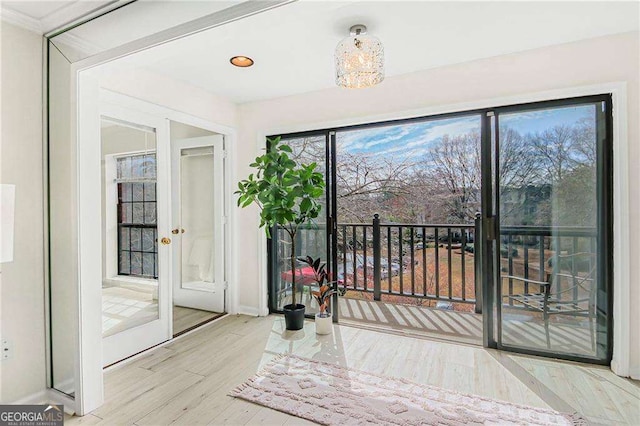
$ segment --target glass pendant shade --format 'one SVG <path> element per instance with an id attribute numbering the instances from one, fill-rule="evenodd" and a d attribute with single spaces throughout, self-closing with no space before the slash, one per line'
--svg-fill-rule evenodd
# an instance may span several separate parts
<path id="1" fill-rule="evenodd" d="M 343 40 L 337 45 L 335 53 L 336 73 L 336 85 L 347 88 L 363 88 L 373 86 L 383 81 L 384 77 L 384 50 L 382 44 L 378 38 L 372 36 L 366 35 L 366 28 L 362 25 L 356 25 L 351 28 L 351 35 Z"/>

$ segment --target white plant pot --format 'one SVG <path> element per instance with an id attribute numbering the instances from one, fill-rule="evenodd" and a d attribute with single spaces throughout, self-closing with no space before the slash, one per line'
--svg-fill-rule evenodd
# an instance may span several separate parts
<path id="1" fill-rule="evenodd" d="M 326 317 L 322 317 L 320 313 L 315 314 L 315 321 L 316 333 L 320 335 L 326 335 L 331 334 L 333 329 L 332 326 L 333 321 L 332 320 L 332 316 L 330 315 Z"/>

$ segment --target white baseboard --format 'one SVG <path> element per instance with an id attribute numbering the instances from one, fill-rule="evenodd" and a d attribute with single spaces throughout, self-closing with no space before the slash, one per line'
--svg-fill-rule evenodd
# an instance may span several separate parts
<path id="1" fill-rule="evenodd" d="M 11 403 L 13 405 L 38 404 L 43 404 L 49 402 L 48 393 L 48 389 L 44 389 L 35 393 L 19 399 Z"/>
<path id="2" fill-rule="evenodd" d="M 620 364 L 615 360 L 617 359 L 612 359 L 610 366 L 611 369 L 613 373 L 619 376 L 624 377 L 629 377 L 628 371 L 621 369 L 621 368 Z"/>
<path id="3" fill-rule="evenodd" d="M 257 317 L 257 316 L 261 316 L 258 308 L 252 306 L 240 305 L 238 307 L 238 314 Z"/>
<path id="4" fill-rule="evenodd" d="M 640 368 L 635 368 L 627 366 L 626 369 L 621 368 L 620 364 L 614 359 L 611 363 L 610 367 L 613 373 L 619 376 L 629 378 L 636 380 L 640 380 Z"/>
<path id="5" fill-rule="evenodd" d="M 65 413 L 72 415 L 75 413 L 75 401 L 67 395 L 54 389 L 47 388 L 10 403 L 13 405 L 28 405 L 51 404 L 63 404 Z"/>

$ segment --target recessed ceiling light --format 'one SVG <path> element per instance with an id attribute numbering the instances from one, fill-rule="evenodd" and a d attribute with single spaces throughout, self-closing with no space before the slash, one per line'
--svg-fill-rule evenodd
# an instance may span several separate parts
<path id="1" fill-rule="evenodd" d="M 254 63 L 253 59 L 250 58 L 245 56 L 235 56 L 230 59 L 230 63 L 237 67 L 249 67 L 253 65 Z"/>

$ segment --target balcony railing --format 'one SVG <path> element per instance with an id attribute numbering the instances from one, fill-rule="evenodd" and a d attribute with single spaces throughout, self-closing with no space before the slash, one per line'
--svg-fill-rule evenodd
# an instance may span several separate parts
<path id="1" fill-rule="evenodd" d="M 597 233 L 596 228 L 586 227 L 565 227 L 515 226 L 513 227 L 502 227 L 500 232 L 501 240 L 501 267 L 503 276 L 511 277 L 516 276 L 545 282 L 549 281 L 549 274 L 558 273 L 572 277 L 572 282 L 558 279 L 554 280 L 557 287 L 555 291 L 559 298 L 564 286 L 573 286 L 574 290 L 573 298 L 578 299 L 578 287 L 575 282 L 584 271 L 593 270 L 595 258 L 591 257 L 581 259 L 577 257 L 571 257 L 567 264 L 558 265 L 560 254 L 591 253 L 596 253 Z M 536 292 L 543 292 L 542 288 L 531 288 L 527 282 L 518 282 L 510 277 L 502 281 L 503 289 L 503 295 L 509 295 Z M 507 298 L 506 304 L 514 306 L 513 298 Z M 580 263 L 589 262 L 585 265 Z M 552 267 L 557 264 L 557 268 Z"/>
<path id="2" fill-rule="evenodd" d="M 382 295 L 398 296 L 461 303 L 476 304 L 473 260 L 475 249 L 474 244 L 476 232 L 475 225 L 461 224 L 392 224 L 382 223 L 376 214 L 371 224 L 339 223 L 337 236 L 338 246 L 338 285 L 346 289 L 373 293 L 374 300 L 380 300 Z"/>
<path id="3" fill-rule="evenodd" d="M 342 290 L 369 293 L 375 301 L 383 297 L 420 299 L 457 304 L 475 305 L 475 312 L 481 313 L 481 270 L 480 251 L 481 231 L 479 214 L 473 224 L 415 224 L 383 223 L 376 214 L 371 223 L 338 223 L 336 227 L 337 249 L 337 264 L 334 278 Z M 546 282 L 553 270 L 552 266 L 560 254 L 596 251 L 597 234 L 594 228 L 578 227 L 503 226 L 500 230 L 500 275 L 528 278 Z M 326 226 L 317 225 L 306 228 L 298 234 L 297 248 L 298 254 L 326 259 Z M 506 279 L 502 281 L 502 296 L 541 291 L 537 288 L 529 288 L 529 283 Z M 591 269 L 590 265 L 579 265 L 573 259 L 570 264 L 562 265 L 562 270 L 575 276 L 585 269 Z M 279 235 L 279 256 L 287 254 L 288 246 L 286 234 L 282 231 Z M 516 308 L 511 298 L 505 298 L 504 303 Z M 283 263 L 280 270 L 287 270 L 287 264 Z M 558 286 L 564 285 L 558 280 Z"/>
<path id="4" fill-rule="evenodd" d="M 353 223 L 341 223 L 337 224 L 338 258 L 338 285 L 345 289 L 373 293 L 373 300 L 380 300 L 383 295 L 424 299 L 454 303 L 475 304 L 475 312 L 481 312 L 480 237 L 480 216 L 476 217 L 475 224 L 409 224 L 381 223 L 376 214 L 371 224 Z M 559 255 L 582 252 L 595 252 L 597 235 L 595 228 L 581 227 L 502 226 L 500 230 L 500 275 L 525 277 L 547 282 Z M 502 295 L 510 295 L 542 291 L 538 288 L 530 289 L 527 283 L 515 283 L 513 279 L 503 281 Z M 576 278 L 582 270 L 591 269 L 593 265 L 578 265 L 574 258 L 570 263 L 555 269 L 565 271 Z M 564 285 L 572 285 L 556 279 L 559 293 Z M 505 302 L 513 307 L 513 299 L 505 297 Z"/>

